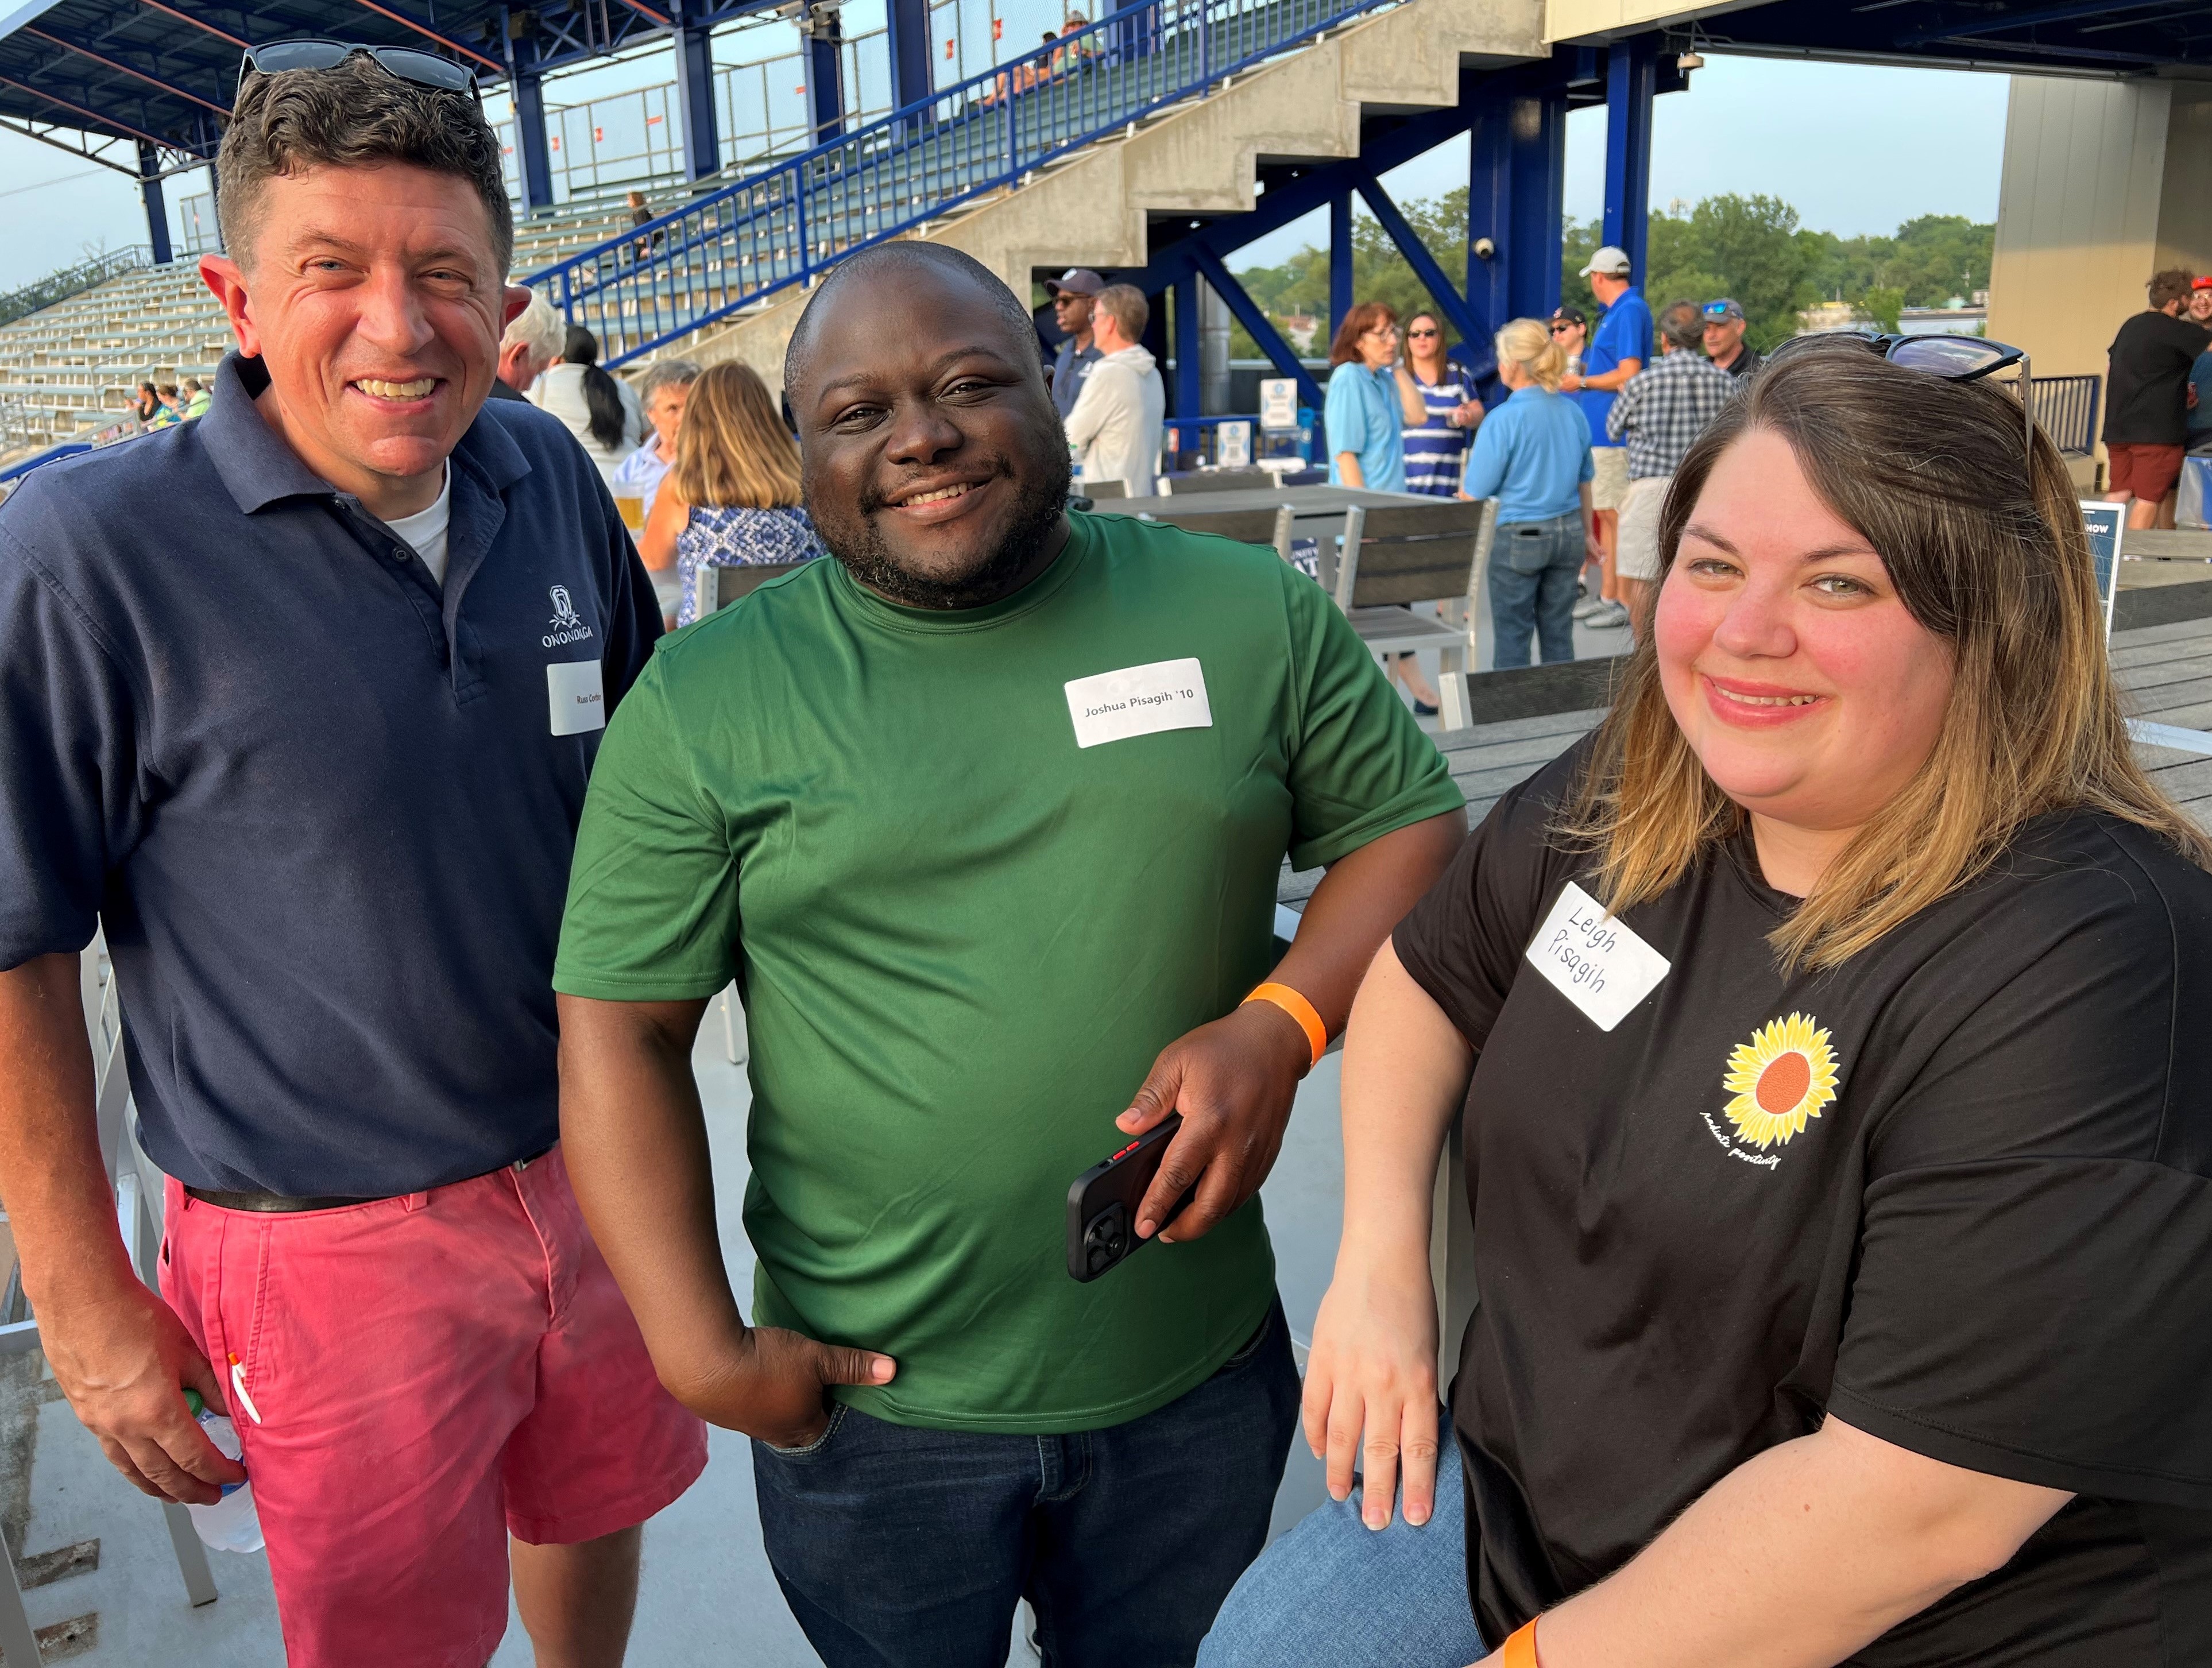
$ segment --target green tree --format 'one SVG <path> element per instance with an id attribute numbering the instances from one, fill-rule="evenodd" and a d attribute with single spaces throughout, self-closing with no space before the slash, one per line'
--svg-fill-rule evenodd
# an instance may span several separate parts
<path id="1" fill-rule="evenodd" d="M 1886 332 L 1895 332 L 1899 328 L 1900 310 L 1905 304 L 1905 291 L 1900 288 L 1876 286 L 1864 292 L 1858 303 L 1869 316 L 1877 329 Z"/>

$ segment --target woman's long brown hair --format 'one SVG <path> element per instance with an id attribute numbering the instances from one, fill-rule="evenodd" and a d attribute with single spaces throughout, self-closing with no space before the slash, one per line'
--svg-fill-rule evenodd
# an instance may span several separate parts
<path id="1" fill-rule="evenodd" d="M 1762 429 L 1786 441 L 1819 496 L 1880 554 L 1907 610 L 1951 649 L 1954 686 L 1931 756 L 1905 788 L 1863 826 L 1771 941 L 1785 963 L 1832 968 L 1989 868 L 2029 818 L 2071 809 L 2100 811 L 2147 828 L 2198 865 L 2212 869 L 2212 841 L 2150 781 L 2133 755 L 2107 655 L 2103 610 L 2076 493 L 2059 452 L 2039 429 L 2029 449 L 2017 399 L 1998 385 L 1955 383 L 1895 366 L 1855 344 L 1804 348 L 1762 371 L 1697 440 L 1674 477 L 1662 513 L 1659 547 L 1669 570 L 1696 502 L 1718 458 L 1743 434 Z M 1650 632 L 1631 656 L 1621 690 L 1559 831 L 1600 854 L 1599 883 L 1608 908 L 1621 911 L 1672 887 L 1711 843 L 1735 834 L 1744 815 L 1708 777 L 1668 707 Z"/>
<path id="2" fill-rule="evenodd" d="M 691 385 L 678 432 L 673 483 L 683 501 L 694 506 L 763 509 L 799 505 L 801 500 L 799 452 L 760 377 L 749 366 L 726 361 L 708 367 Z"/>

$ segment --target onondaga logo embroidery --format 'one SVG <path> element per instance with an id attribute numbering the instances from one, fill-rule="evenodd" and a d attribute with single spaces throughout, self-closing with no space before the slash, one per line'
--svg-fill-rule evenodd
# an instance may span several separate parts
<path id="1" fill-rule="evenodd" d="M 1725 1129 L 1710 1113 L 1702 1114 L 1716 1139 L 1735 1157 L 1771 1170 L 1779 1165 L 1778 1150 L 1835 1100 L 1839 1066 L 1826 1029 L 1819 1028 L 1814 1017 L 1795 1012 L 1755 1028 L 1748 1042 L 1736 1046 L 1730 1052 L 1721 1086 L 1733 1096 L 1722 1109 L 1729 1126 Z"/>
<path id="2" fill-rule="evenodd" d="M 587 639 L 592 635 L 592 629 L 574 610 L 571 594 L 567 587 L 556 585 L 550 588 L 549 597 L 556 611 L 550 623 L 556 629 L 541 638 L 542 646 L 551 648 Z"/>

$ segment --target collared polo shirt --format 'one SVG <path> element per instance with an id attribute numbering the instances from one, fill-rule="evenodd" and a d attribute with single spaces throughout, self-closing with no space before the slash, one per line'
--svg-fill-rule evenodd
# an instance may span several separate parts
<path id="1" fill-rule="evenodd" d="M 432 1188 L 541 1151 L 558 1135 L 552 967 L 575 826 L 607 708 L 628 688 L 660 629 L 651 590 L 604 484 L 559 421 L 526 403 L 487 402 L 450 456 L 449 563 L 442 586 L 392 530 L 311 472 L 258 415 L 259 361 L 226 358 L 205 419 L 36 470 L 0 510 L 0 968 L 84 946 L 102 925 L 116 967 L 143 1144 L 162 1170 L 201 1188 L 371 1197 Z"/>
<path id="2" fill-rule="evenodd" d="M 1580 485 L 1595 478 L 1591 435 L 1582 409 L 1571 396 L 1530 385 L 1517 390 L 1489 414 L 1476 433 L 1463 481 L 1463 489 L 1472 499 L 1498 498 L 1499 525 L 1543 521 L 1580 512 Z"/>
<path id="3" fill-rule="evenodd" d="M 1585 351 L 1583 373 L 1585 378 L 1608 373 L 1617 369 L 1624 359 L 1636 358 L 1647 367 L 1652 362 L 1653 319 L 1649 306 L 1638 289 L 1629 288 L 1600 316 Z M 1571 394 L 1587 417 L 1595 446 L 1619 445 L 1607 435 L 1607 421 L 1618 391 L 1584 388 Z"/>
<path id="4" fill-rule="evenodd" d="M 1092 368 L 1103 358 L 1103 352 L 1094 343 L 1089 347 L 1078 349 L 1072 336 L 1063 340 L 1055 352 L 1051 393 L 1055 407 L 1065 423 Z"/>
<path id="5" fill-rule="evenodd" d="M 1332 371 L 1325 393 L 1324 425 L 1330 462 L 1330 485 L 1344 485 L 1337 455 L 1349 452 L 1358 458 L 1364 486 L 1370 490 L 1403 492 L 1407 483 L 1403 411 L 1392 369 L 1376 371 L 1356 361 L 1339 365 Z"/>

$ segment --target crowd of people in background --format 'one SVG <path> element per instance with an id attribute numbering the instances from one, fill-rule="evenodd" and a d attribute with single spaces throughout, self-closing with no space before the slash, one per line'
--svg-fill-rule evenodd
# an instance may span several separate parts
<path id="1" fill-rule="evenodd" d="M 2212 392 L 2212 275 L 2199 276 L 2183 268 L 2156 272 L 2148 282 L 2146 308 L 2123 322 L 2109 349 L 2102 436 L 2108 459 L 2108 498 L 2128 506 L 2128 526 L 2138 530 L 2174 526 L 2179 482 L 2188 452 L 2212 449 L 2212 409 L 2203 403 Z"/>

